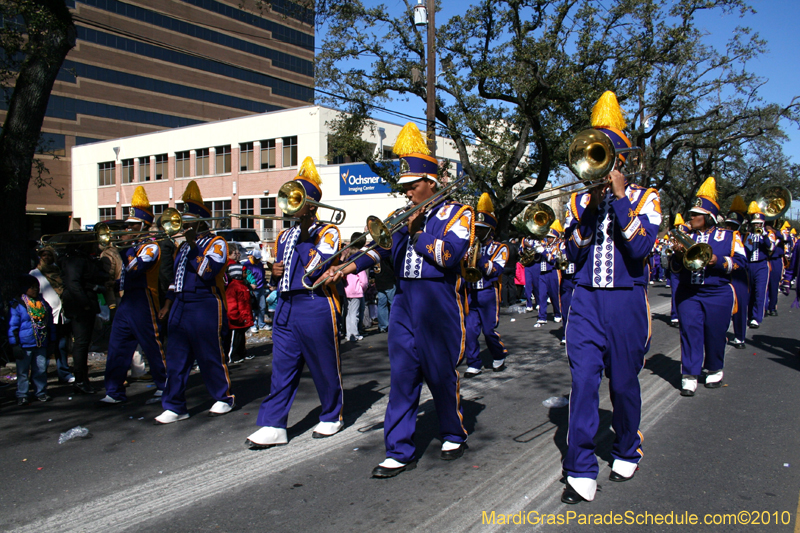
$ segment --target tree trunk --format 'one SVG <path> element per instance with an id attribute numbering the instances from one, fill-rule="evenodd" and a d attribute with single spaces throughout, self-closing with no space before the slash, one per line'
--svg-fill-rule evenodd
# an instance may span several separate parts
<path id="1" fill-rule="evenodd" d="M 27 55 L 21 66 L 10 101 L 0 138 L 0 210 L 3 216 L 4 227 L 0 234 L 0 292 L 5 299 L 13 296 L 17 276 L 30 271 L 26 213 L 27 191 L 32 172 L 33 159 L 54 81 L 68 52 L 75 46 L 76 30 L 70 13 L 63 0 L 26 0 L 19 3 L 21 13 L 28 29 Z"/>

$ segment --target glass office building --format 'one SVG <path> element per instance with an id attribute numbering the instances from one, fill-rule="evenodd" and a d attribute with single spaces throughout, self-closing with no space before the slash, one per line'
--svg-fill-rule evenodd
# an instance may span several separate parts
<path id="1" fill-rule="evenodd" d="M 252 7 L 254 3 L 231 0 L 65 0 L 73 14 L 78 34 L 77 45 L 66 58 L 51 95 L 44 124 L 40 158 L 44 160 L 53 186 L 38 188 L 32 183 L 27 196 L 31 235 L 67 230 L 71 219 L 72 191 L 70 173 L 71 147 L 102 140 L 144 134 L 166 129 L 307 105 L 314 101 L 314 27 L 312 14 L 289 2 L 272 1 L 272 7 L 260 12 Z M 158 172 L 158 161 L 152 167 Z"/>

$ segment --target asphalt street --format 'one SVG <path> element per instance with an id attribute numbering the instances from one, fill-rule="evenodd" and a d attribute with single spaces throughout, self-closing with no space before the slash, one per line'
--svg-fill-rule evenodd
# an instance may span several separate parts
<path id="1" fill-rule="evenodd" d="M 440 461 L 436 412 L 425 388 L 417 424 L 418 468 L 387 480 L 370 479 L 370 472 L 383 458 L 383 416 L 388 396 L 389 380 L 386 334 L 373 334 L 358 343 L 342 343 L 345 430 L 329 439 L 310 438 L 320 410 L 311 376 L 305 371 L 289 420 L 289 445 L 261 451 L 247 450 L 243 441 L 254 429 L 258 408 L 269 389 L 271 344 L 249 348 L 256 357 L 230 369 L 238 407 L 226 416 L 210 419 L 205 413 L 212 404 L 198 373 L 189 378 L 190 419 L 167 426 L 153 426 L 161 406 L 144 404 L 154 390 L 151 384 L 131 384 L 128 404 L 99 405 L 100 396 L 77 396 L 66 386 L 52 386 L 53 402 L 17 408 L 8 390 L 0 410 L 0 444 L 3 459 L 0 528 L 5 531 L 340 531 L 532 531 L 679 531 L 796 531 L 800 504 L 800 386 L 800 311 L 789 309 L 789 298 L 781 296 L 778 317 L 766 317 L 760 329 L 748 331 L 747 350 L 727 350 L 724 388 L 699 390 L 694 398 L 680 397 L 680 356 L 678 330 L 669 326 L 669 290 L 658 284 L 650 288 L 653 329 L 652 345 L 640 378 L 643 400 L 644 457 L 634 478 L 626 483 L 608 482 L 612 433 L 607 384 L 601 385 L 600 430 L 596 438 L 600 473 L 596 500 L 570 507 L 561 503 L 561 458 L 566 448 L 567 408 L 544 408 L 544 399 L 569 394 L 570 376 L 565 350 L 559 343 L 563 325 L 551 323 L 534 330 L 535 314 L 502 315 L 499 330 L 510 352 L 507 370 L 462 381 L 461 389 L 469 449 L 461 460 Z M 58 434 L 78 425 L 89 428 L 90 437 L 58 444 Z M 673 524 L 694 514 L 696 527 Z M 612 523 L 587 526 L 578 520 L 598 520 Z M 656 524 L 656 515 L 674 525 Z M 537 524 L 548 519 L 569 524 Z M 627 327 L 621 314 L 618 327 Z"/>

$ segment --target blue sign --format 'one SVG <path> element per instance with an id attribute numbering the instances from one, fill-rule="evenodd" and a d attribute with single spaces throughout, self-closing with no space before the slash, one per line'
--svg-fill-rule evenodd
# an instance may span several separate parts
<path id="1" fill-rule="evenodd" d="M 382 194 L 392 193 L 392 188 L 385 180 L 374 173 L 366 163 L 343 165 L 339 166 L 340 190 L 340 195 Z"/>

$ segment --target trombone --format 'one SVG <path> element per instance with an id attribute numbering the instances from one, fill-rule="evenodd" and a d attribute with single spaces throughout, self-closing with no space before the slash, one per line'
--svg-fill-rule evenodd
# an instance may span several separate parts
<path id="1" fill-rule="evenodd" d="M 346 210 L 321 203 L 309 198 L 303 186 L 295 181 L 288 181 L 281 186 L 277 195 L 277 202 L 282 212 L 291 217 L 301 210 L 305 205 L 310 205 L 334 211 L 329 220 L 319 220 L 322 223 L 338 225 L 344 222 L 346 215 Z"/>
<path id="2" fill-rule="evenodd" d="M 554 221 L 556 217 L 553 209 L 545 203 L 540 202 L 530 203 L 523 213 L 523 222 L 528 230 L 532 233 L 535 238 L 540 239 L 546 236 L 549 230 L 550 226 Z"/>
<path id="3" fill-rule="evenodd" d="M 375 216 L 369 216 L 367 220 L 367 230 L 373 240 L 373 244 L 353 255 L 347 262 L 340 265 L 334 273 L 338 273 L 364 255 L 379 247 L 387 250 L 391 249 L 393 241 L 393 235 L 403 227 L 411 216 L 417 213 L 422 213 L 437 206 L 450 196 L 469 176 L 464 175 L 438 191 L 432 196 L 415 206 L 410 202 L 402 208 L 397 210 L 384 221 Z M 302 285 L 309 290 L 315 290 L 324 284 L 328 278 L 321 279 L 310 285 L 309 272 L 302 277 Z M 343 252 L 343 248 L 318 265 L 317 269 L 338 259 Z"/>
<path id="4" fill-rule="evenodd" d="M 610 137 L 605 133 L 596 129 L 586 129 L 577 134 L 570 145 L 568 152 L 568 161 L 570 169 L 579 180 L 551 188 L 546 191 L 537 191 L 516 196 L 515 201 L 535 204 L 545 202 L 575 193 L 587 191 L 599 185 L 606 183 L 608 174 L 613 170 L 620 155 L 628 154 L 627 162 L 634 170 L 624 175 L 631 178 L 644 174 L 644 161 L 642 148 L 634 146 L 619 149 L 615 147 Z M 538 197 L 545 192 L 559 191 L 580 184 L 584 186 L 577 189 L 564 191 L 549 195 L 543 198 Z"/>

